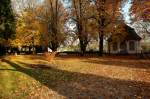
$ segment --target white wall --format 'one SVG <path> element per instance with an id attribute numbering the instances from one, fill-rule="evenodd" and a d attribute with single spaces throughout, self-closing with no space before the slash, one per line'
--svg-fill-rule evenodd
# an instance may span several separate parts
<path id="1" fill-rule="evenodd" d="M 130 40 L 130 41 L 126 41 L 127 47 L 127 52 L 130 54 L 134 54 L 142 52 L 141 51 L 141 46 L 140 41 Z M 110 49 L 110 53 L 115 54 L 120 53 L 120 43 L 117 43 L 117 47 L 118 47 L 116 51 L 113 50 L 113 45 L 111 45 Z M 134 42 L 134 44 L 135 50 L 130 50 L 129 47 L 129 42 L 132 41 Z"/>
<path id="2" fill-rule="evenodd" d="M 142 52 L 141 51 L 140 41 L 131 40 L 126 42 L 127 44 L 127 49 L 129 54 L 134 54 Z M 129 43 L 130 41 L 134 42 L 134 44 L 135 50 L 130 50 L 129 47 Z"/>

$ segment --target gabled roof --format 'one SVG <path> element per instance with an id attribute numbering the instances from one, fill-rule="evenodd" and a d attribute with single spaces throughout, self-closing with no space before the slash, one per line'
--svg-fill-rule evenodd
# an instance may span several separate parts
<path id="1" fill-rule="evenodd" d="M 141 40 L 141 37 L 136 33 L 134 29 L 127 25 L 125 27 L 126 32 L 128 33 L 125 38 L 125 40 Z"/>
<path id="2" fill-rule="evenodd" d="M 127 33 L 125 37 L 124 36 L 124 40 L 133 40 L 140 41 L 142 38 L 136 33 L 134 29 L 127 25 L 125 25 L 124 27 L 125 29 L 126 34 Z M 111 36 L 110 38 L 108 38 L 109 43 L 110 42 L 113 41 Z"/>

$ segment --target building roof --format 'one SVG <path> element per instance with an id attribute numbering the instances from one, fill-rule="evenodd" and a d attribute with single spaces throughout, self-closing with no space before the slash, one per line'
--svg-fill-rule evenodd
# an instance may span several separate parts
<path id="1" fill-rule="evenodd" d="M 125 30 L 127 34 L 124 38 L 124 40 L 135 40 L 140 41 L 142 39 L 135 31 L 135 29 L 130 27 L 131 26 L 125 25 Z M 108 40 L 110 43 L 112 41 L 112 37 L 111 36 Z"/>
<path id="2" fill-rule="evenodd" d="M 126 32 L 128 33 L 125 38 L 125 40 L 141 40 L 141 37 L 136 33 L 134 29 L 127 25 L 125 27 Z"/>

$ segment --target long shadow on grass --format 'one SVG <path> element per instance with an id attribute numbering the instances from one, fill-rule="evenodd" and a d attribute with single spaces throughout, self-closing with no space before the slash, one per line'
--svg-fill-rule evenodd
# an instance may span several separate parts
<path id="1" fill-rule="evenodd" d="M 127 59 L 129 60 L 125 59 L 121 59 L 109 58 L 97 59 L 99 60 L 95 59 L 89 59 L 91 58 L 87 59 L 88 60 L 82 62 L 85 62 L 95 64 L 106 65 L 115 66 L 124 67 L 133 68 L 146 69 L 150 69 L 150 60 L 142 60 L 138 59 L 140 60 L 136 59 L 138 60 L 132 59 Z"/>
<path id="2" fill-rule="evenodd" d="M 142 99 L 148 99 L 150 96 L 149 91 L 150 93 L 150 83 L 143 82 L 129 81 L 122 80 L 110 78 L 99 76 L 94 75 L 90 74 L 84 74 L 76 72 L 70 72 L 65 70 L 61 70 L 51 67 L 47 67 L 43 69 L 42 66 L 45 66 L 43 65 L 33 66 L 32 64 L 20 63 L 22 62 L 18 63 L 26 66 L 28 67 L 23 67 L 17 63 L 12 62 L 8 60 L 5 60 L 5 62 L 9 64 L 13 67 L 18 71 L 24 73 L 29 76 L 40 82 L 42 84 L 62 95 L 70 99 L 70 98 L 77 99 L 104 99 L 104 97 L 108 97 L 109 99 L 113 99 L 118 97 L 120 99 L 120 97 L 125 98 L 130 98 L 134 99 L 134 97 L 140 96 L 144 98 Z"/>
<path id="3" fill-rule="evenodd" d="M 17 71 L 14 69 L 0 69 L 0 71 Z"/>

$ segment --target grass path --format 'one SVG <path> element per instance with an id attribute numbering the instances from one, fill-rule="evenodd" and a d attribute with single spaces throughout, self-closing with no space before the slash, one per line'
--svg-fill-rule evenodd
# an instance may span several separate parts
<path id="1" fill-rule="evenodd" d="M 84 58 L 78 57 L 58 57 L 50 63 L 44 60 L 44 58 L 40 56 L 10 56 L 0 61 L 0 99 L 58 99 L 102 99 L 100 98 L 114 99 L 118 98 L 127 99 L 133 98 L 138 99 L 150 99 L 150 60 L 140 60 L 127 58 L 107 57 L 100 58 L 96 57 L 95 58 L 83 57 Z"/>

